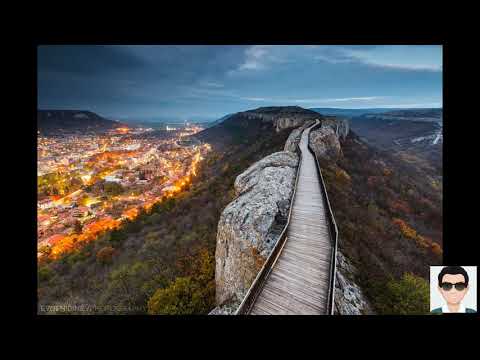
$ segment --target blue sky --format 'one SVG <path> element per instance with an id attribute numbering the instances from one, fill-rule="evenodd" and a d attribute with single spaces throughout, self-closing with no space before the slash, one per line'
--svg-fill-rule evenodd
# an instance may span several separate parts
<path id="1" fill-rule="evenodd" d="M 90 110 L 113 119 L 153 121 L 158 120 L 178 121 L 185 120 L 201 121 L 217 119 L 227 114 L 263 106 L 296 105 L 306 107 L 368 108 L 375 107 L 442 107 L 442 47 L 431 45 L 396 45 L 392 46 L 354 45 L 255 45 L 207 46 L 197 45 L 139 46 L 135 45 L 95 46 L 78 45 L 66 46 L 55 45 L 38 47 L 38 108 L 43 109 L 75 109 Z"/>

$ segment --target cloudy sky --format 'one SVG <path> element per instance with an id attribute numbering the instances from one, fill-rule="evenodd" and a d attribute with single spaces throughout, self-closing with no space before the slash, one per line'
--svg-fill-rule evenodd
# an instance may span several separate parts
<path id="1" fill-rule="evenodd" d="M 298 105 L 306 108 L 313 107 L 360 108 L 381 107 L 442 107 L 442 46 L 376 46 L 288 45 L 182 46 L 99 46 L 54 46 L 38 47 L 38 108 L 43 109 L 74 109 L 89 110 L 113 119 L 153 121 L 158 120 L 213 120 L 230 113 L 265 106 Z"/>

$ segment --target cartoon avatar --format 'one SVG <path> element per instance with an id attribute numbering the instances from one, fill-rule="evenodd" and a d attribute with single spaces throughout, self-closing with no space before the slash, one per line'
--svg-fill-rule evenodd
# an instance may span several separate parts
<path id="1" fill-rule="evenodd" d="M 438 289 L 442 296 L 446 302 L 443 306 L 432 310 L 431 313 L 435 314 L 450 313 L 475 313 L 475 310 L 466 307 L 461 303 L 470 288 L 468 287 L 469 281 L 469 277 L 465 269 L 459 266 L 445 266 L 438 275 Z"/>

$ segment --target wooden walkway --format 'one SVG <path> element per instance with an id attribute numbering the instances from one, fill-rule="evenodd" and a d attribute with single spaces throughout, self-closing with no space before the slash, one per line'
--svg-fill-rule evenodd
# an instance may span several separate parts
<path id="1" fill-rule="evenodd" d="M 308 149 L 308 138 L 311 127 L 303 132 L 300 143 L 300 149 L 302 153 L 298 182 L 285 244 L 283 249 L 279 254 L 272 270 L 251 309 L 250 314 L 257 315 L 285 315 L 289 314 L 308 315 L 314 315 L 327 314 L 331 255 L 332 247 L 327 215 L 320 186 L 320 181 L 317 170 L 315 158 Z"/>

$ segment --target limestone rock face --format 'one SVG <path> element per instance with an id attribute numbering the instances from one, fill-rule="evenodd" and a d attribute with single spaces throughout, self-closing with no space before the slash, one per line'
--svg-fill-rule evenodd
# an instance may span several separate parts
<path id="1" fill-rule="evenodd" d="M 216 303 L 220 305 L 242 299 L 277 241 L 278 237 L 286 222 L 290 205 L 290 201 L 293 191 L 299 158 L 297 154 L 283 151 L 272 154 L 255 163 L 237 177 L 234 185 L 237 198 L 225 207 L 221 215 L 218 226 L 216 253 Z"/>
<path id="2" fill-rule="evenodd" d="M 325 118 L 323 121 L 324 126 L 328 126 L 332 128 L 335 132 L 338 138 L 344 140 L 348 134 L 349 132 L 349 125 L 348 120 L 344 119 L 334 118 Z"/>
<path id="3" fill-rule="evenodd" d="M 293 115 L 291 116 L 280 117 L 276 119 L 275 120 L 275 128 L 277 132 L 278 132 L 283 129 L 297 127 L 303 125 L 304 125 L 306 120 L 304 116 L 302 116 L 298 115 L 298 116 Z"/>
<path id="4" fill-rule="evenodd" d="M 313 111 L 294 106 L 288 106 L 284 107 L 264 107 L 244 112 L 242 114 L 250 119 L 259 119 L 263 122 L 268 122 L 272 123 L 277 133 L 283 129 L 299 127 L 307 121 L 311 121 L 317 118 L 321 118 L 319 114 Z"/>
<path id="5" fill-rule="evenodd" d="M 312 120 L 308 120 L 310 121 L 307 121 L 301 126 L 293 130 L 292 131 L 289 136 L 286 142 L 284 147 L 284 151 L 296 152 L 296 147 L 299 142 L 301 138 L 301 135 L 304 129 L 308 128 L 309 126 L 313 125 L 314 121 Z"/>
<path id="6" fill-rule="evenodd" d="M 345 120 L 329 118 L 322 120 L 322 125 L 320 128 L 310 132 L 310 136 L 309 140 L 311 146 L 318 158 L 321 158 L 335 161 L 342 156 L 341 144 L 340 140 L 343 140 L 348 135 L 349 129 L 348 122 Z"/>
<path id="7" fill-rule="evenodd" d="M 336 271 L 335 294 L 334 298 L 335 306 L 335 314 L 344 315 L 352 315 L 373 314 L 371 306 L 359 286 L 354 282 L 354 276 L 357 270 L 345 256 L 338 249 L 337 254 L 337 266 Z"/>

